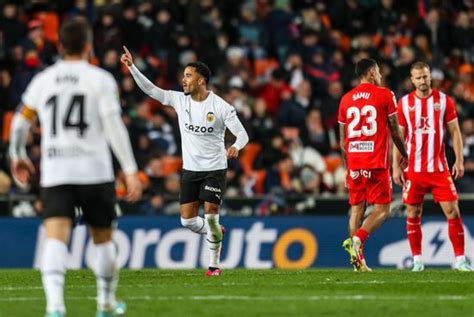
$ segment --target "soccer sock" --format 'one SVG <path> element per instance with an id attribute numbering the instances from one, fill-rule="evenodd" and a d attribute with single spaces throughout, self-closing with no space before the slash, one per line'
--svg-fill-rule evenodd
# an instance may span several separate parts
<path id="1" fill-rule="evenodd" d="M 198 216 L 196 217 L 187 219 L 181 218 L 181 224 L 185 227 L 196 233 L 201 234 L 207 234 L 207 227 L 204 218 Z"/>
<path id="2" fill-rule="evenodd" d="M 448 219 L 448 234 L 454 250 L 454 254 L 456 257 L 464 255 L 464 230 L 462 220 L 461 218 L 457 218 L 453 219 Z"/>
<path id="3" fill-rule="evenodd" d="M 362 228 L 359 228 L 354 234 L 355 237 L 359 238 L 362 244 L 366 241 L 369 235 L 369 232 Z"/>
<path id="4" fill-rule="evenodd" d="M 118 282 L 118 271 L 116 262 L 117 254 L 116 247 L 112 241 L 100 244 L 95 244 L 95 263 L 94 272 L 96 276 L 97 288 L 97 304 L 99 310 L 112 310 L 116 303 L 115 294 Z"/>
<path id="5" fill-rule="evenodd" d="M 407 235 L 409 242 L 411 250 L 412 256 L 418 256 L 422 254 L 422 238 L 421 221 L 421 217 L 411 218 L 407 217 L 406 220 L 406 227 Z"/>
<path id="6" fill-rule="evenodd" d="M 46 308 L 47 312 L 65 312 L 64 295 L 64 277 L 66 269 L 67 245 L 63 242 L 57 239 L 51 238 L 47 238 L 44 243 L 44 248 L 41 263 L 41 267 L 42 281 L 46 297 L 47 306 Z"/>
<path id="7" fill-rule="evenodd" d="M 205 214 L 205 218 L 208 225 L 208 231 L 206 236 L 209 248 L 210 254 L 210 267 L 219 268 L 221 245 L 222 247 L 222 237 L 223 235 L 221 230 L 221 226 L 219 223 L 219 214 Z"/>

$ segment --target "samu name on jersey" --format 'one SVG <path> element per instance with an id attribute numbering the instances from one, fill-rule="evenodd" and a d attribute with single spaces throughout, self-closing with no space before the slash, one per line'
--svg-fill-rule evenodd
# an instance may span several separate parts
<path id="1" fill-rule="evenodd" d="M 84 61 L 59 61 L 34 77 L 22 97 L 23 104 L 37 112 L 42 129 L 41 149 L 42 153 L 41 166 L 41 186 L 48 187 L 65 184 L 91 184 L 109 182 L 114 179 L 111 156 L 103 130 L 102 120 L 112 113 L 120 112 L 117 84 L 109 73 Z"/>
<path id="2" fill-rule="evenodd" d="M 177 112 L 182 141 L 183 159 L 183 168 L 190 171 L 210 171 L 223 169 L 227 168 L 227 161 L 224 140 L 226 127 L 226 123 L 232 120 L 238 120 L 235 109 L 221 98 L 211 91 L 206 99 L 201 102 L 193 101 L 190 95 L 175 91 L 166 91 L 163 104 L 173 106 Z"/>

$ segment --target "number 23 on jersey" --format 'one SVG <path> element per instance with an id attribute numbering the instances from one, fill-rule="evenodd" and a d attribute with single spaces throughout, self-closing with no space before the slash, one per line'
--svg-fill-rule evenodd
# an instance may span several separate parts
<path id="1" fill-rule="evenodd" d="M 366 105 L 360 108 L 353 106 L 347 108 L 348 132 L 348 138 L 355 138 L 363 136 L 374 136 L 377 132 L 377 110 L 374 106 L 370 105 Z"/>

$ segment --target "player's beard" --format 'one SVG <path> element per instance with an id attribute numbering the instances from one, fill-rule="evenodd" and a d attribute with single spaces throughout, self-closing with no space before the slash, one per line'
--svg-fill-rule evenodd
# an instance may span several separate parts
<path id="1" fill-rule="evenodd" d="M 430 89 L 429 85 L 425 84 L 421 84 L 419 87 L 419 90 L 423 92 L 425 92 L 429 91 L 429 87 Z"/>

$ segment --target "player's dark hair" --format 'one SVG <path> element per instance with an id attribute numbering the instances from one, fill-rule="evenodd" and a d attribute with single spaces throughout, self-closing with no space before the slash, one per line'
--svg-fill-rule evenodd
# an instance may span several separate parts
<path id="1" fill-rule="evenodd" d="M 205 63 L 198 61 L 196 62 L 192 62 L 187 64 L 186 67 L 194 67 L 197 73 L 204 77 L 206 84 L 209 83 L 210 78 L 211 76 L 211 72 L 209 68 Z"/>
<path id="2" fill-rule="evenodd" d="M 356 75 L 360 78 L 365 77 L 371 69 L 377 66 L 377 62 L 373 59 L 369 58 L 364 58 L 362 59 L 356 63 L 355 67 L 355 71 Z"/>
<path id="3" fill-rule="evenodd" d="M 418 61 L 414 63 L 410 66 L 410 74 L 413 69 L 421 69 L 428 68 L 426 69 L 430 70 L 430 66 L 426 63 L 421 61 Z"/>
<path id="4" fill-rule="evenodd" d="M 59 33 L 59 40 L 63 47 L 66 54 L 69 55 L 80 55 L 83 51 L 90 38 L 91 34 L 90 28 L 86 20 L 82 17 L 78 17 L 67 21 L 61 26 Z"/>

